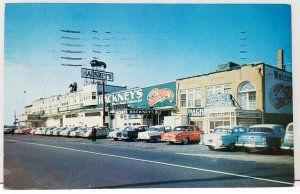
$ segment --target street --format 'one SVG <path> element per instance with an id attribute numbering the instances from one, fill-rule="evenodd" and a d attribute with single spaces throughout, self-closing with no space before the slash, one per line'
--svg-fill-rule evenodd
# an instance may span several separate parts
<path id="1" fill-rule="evenodd" d="M 267 154 L 247 154 L 240 150 L 232 152 L 226 151 L 209 151 L 205 146 L 194 143 L 187 145 L 169 145 L 165 143 L 154 143 L 115 141 L 111 139 L 97 139 L 96 143 L 88 139 L 44 136 L 22 135 L 4 135 L 4 188 L 9 189 L 90 189 L 135 188 L 187 188 L 242 187 L 279 187 L 292 186 L 294 181 L 293 156 L 281 153 L 275 155 Z"/>

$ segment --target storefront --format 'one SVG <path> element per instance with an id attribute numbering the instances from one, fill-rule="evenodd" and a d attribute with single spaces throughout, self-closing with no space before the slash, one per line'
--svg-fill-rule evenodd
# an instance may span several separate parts
<path id="1" fill-rule="evenodd" d="M 133 125 L 154 125 L 163 124 L 164 118 L 166 116 L 170 116 L 175 109 L 176 111 L 176 82 L 172 82 L 168 83 L 152 86 L 141 88 L 136 88 L 118 92 L 107 94 L 105 96 L 105 103 L 109 105 L 110 111 L 110 124 L 112 128 L 122 128 L 126 126 Z M 102 97 L 99 97 L 99 105 L 102 106 Z"/>

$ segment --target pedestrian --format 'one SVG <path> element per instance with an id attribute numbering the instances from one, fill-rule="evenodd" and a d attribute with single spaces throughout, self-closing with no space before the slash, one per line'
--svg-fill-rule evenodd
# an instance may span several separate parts
<path id="1" fill-rule="evenodd" d="M 11 134 L 14 135 L 15 131 L 15 128 L 12 128 Z"/>
<path id="2" fill-rule="evenodd" d="M 97 131 L 95 127 L 93 127 L 92 130 L 92 141 L 96 141 L 96 133 Z"/>

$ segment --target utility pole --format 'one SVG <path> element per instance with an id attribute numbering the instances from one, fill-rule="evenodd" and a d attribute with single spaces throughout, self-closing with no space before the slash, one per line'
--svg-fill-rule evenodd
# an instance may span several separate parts
<path id="1" fill-rule="evenodd" d="M 102 93 L 103 107 L 103 115 L 102 116 L 103 126 L 105 126 L 105 80 L 102 80 Z"/>

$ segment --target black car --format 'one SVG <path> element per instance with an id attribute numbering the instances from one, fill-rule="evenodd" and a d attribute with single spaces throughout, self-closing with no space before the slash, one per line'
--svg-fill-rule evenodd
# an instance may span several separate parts
<path id="1" fill-rule="evenodd" d="M 139 132 L 143 132 L 147 130 L 148 126 L 146 125 L 138 125 L 136 126 L 130 126 L 126 127 L 123 131 L 118 132 L 116 135 L 118 140 L 120 139 L 121 140 L 130 140 L 137 141 L 138 135 Z"/>

